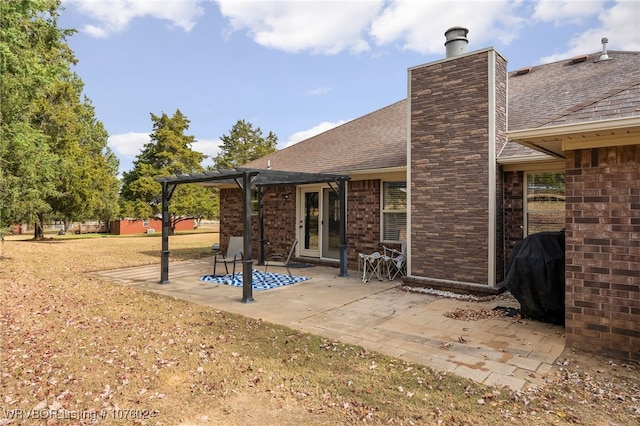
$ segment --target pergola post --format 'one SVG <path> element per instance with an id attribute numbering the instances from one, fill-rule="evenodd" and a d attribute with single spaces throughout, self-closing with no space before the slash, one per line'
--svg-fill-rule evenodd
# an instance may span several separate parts
<path id="1" fill-rule="evenodd" d="M 341 179 L 337 181 L 338 185 L 340 212 L 339 211 L 340 217 L 340 270 L 339 277 L 347 277 L 348 275 L 347 241 L 346 220 L 346 191 L 345 180 Z"/>
<path id="2" fill-rule="evenodd" d="M 245 171 L 242 175 L 243 183 L 242 187 L 243 191 L 243 205 L 244 227 L 244 240 L 243 277 L 243 296 L 241 301 L 244 303 L 248 303 L 253 301 L 252 292 L 252 235 L 251 212 L 251 179 L 250 172 Z"/>
<path id="3" fill-rule="evenodd" d="M 170 184 L 167 182 L 162 182 L 162 225 L 161 270 L 160 284 L 169 284 L 169 257 L 170 253 L 169 248 L 170 218 L 169 211 L 169 202 L 177 184 Z"/>
<path id="4" fill-rule="evenodd" d="M 265 244 L 264 233 L 264 197 L 265 191 L 263 186 L 257 186 L 258 206 L 258 239 L 259 237 L 258 246 L 258 265 L 264 265 L 265 261 L 264 244 Z"/>
<path id="5" fill-rule="evenodd" d="M 351 178 L 345 175 L 339 175 L 255 169 L 247 169 L 237 168 L 233 170 L 224 170 L 212 171 L 196 174 L 186 174 L 155 178 L 162 186 L 162 233 L 161 274 L 160 284 L 169 284 L 169 239 L 170 227 L 169 202 L 175 189 L 179 184 L 216 182 L 227 185 L 235 183 L 240 187 L 243 193 L 243 206 L 242 210 L 244 226 L 243 248 L 244 252 L 243 267 L 243 296 L 241 301 L 245 303 L 252 302 L 252 276 L 253 270 L 252 247 L 252 231 L 251 190 L 252 186 L 258 187 L 260 213 L 259 222 L 259 240 L 258 255 L 260 264 L 263 264 L 265 255 L 264 244 L 264 199 L 265 187 L 284 185 L 300 185 L 323 182 L 329 184 L 335 192 L 339 192 L 340 208 L 340 276 L 348 277 L 347 266 L 346 214 L 346 195 L 345 182 Z M 338 184 L 337 190 L 331 185 L 332 181 Z"/>

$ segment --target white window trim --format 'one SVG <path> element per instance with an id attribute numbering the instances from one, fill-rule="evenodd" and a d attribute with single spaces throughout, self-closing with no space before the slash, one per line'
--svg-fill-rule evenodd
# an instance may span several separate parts
<path id="1" fill-rule="evenodd" d="M 384 213 L 405 212 L 405 228 L 408 228 L 408 219 L 409 201 L 408 184 L 407 180 L 399 179 L 387 179 L 385 180 L 381 180 L 380 191 L 380 228 L 379 233 L 381 242 L 392 243 L 401 243 L 402 237 L 397 240 L 384 240 Z M 384 210 L 384 187 L 385 183 L 392 183 L 394 182 L 404 182 L 407 189 L 407 196 L 406 209 L 402 210 Z M 409 232 L 405 229 L 405 233 Z"/>

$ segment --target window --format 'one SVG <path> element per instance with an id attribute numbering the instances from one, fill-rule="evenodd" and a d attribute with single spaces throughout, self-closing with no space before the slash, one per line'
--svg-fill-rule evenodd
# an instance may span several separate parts
<path id="1" fill-rule="evenodd" d="M 565 228 L 565 172 L 545 172 L 543 173 L 527 173 L 526 178 L 526 205 L 525 209 L 526 213 L 526 235 L 529 235 L 540 232 L 559 231 Z"/>
<path id="2" fill-rule="evenodd" d="M 257 190 L 252 188 L 251 191 L 251 198 L 250 202 L 251 208 L 251 214 L 254 215 L 258 215 L 259 209 L 259 201 L 258 192 Z"/>
<path id="3" fill-rule="evenodd" d="M 407 199 L 406 182 L 383 182 L 382 205 L 382 236 L 384 241 L 400 241 L 406 239 L 406 221 Z"/>
<path id="4" fill-rule="evenodd" d="M 149 220 L 147 219 L 143 219 L 143 227 L 147 228 L 148 226 L 149 228 Z"/>

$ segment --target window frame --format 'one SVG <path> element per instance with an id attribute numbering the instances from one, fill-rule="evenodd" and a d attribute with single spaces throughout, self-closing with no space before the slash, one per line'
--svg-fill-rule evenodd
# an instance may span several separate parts
<path id="1" fill-rule="evenodd" d="M 523 170 L 523 239 L 530 235 L 529 230 L 529 216 L 530 212 L 539 212 L 542 210 L 531 210 L 529 207 L 529 175 L 534 174 L 541 174 L 550 173 L 563 174 L 565 178 L 565 188 L 563 196 L 566 196 L 566 170 L 553 168 L 554 169 L 545 169 Z M 563 210 L 563 214 L 565 218 L 561 229 L 565 228 L 566 224 L 566 200 L 565 202 L 565 206 Z M 560 211 L 555 209 L 551 211 L 559 212 Z"/>
<path id="2" fill-rule="evenodd" d="M 381 180 L 380 191 L 380 242 L 399 243 L 406 238 L 407 230 L 407 224 L 408 202 L 407 198 L 408 192 L 408 188 L 407 181 L 402 179 L 389 179 L 385 180 Z M 385 188 L 387 184 L 397 184 L 399 183 L 404 184 L 405 191 L 405 197 L 404 208 L 389 209 L 385 209 Z M 391 239 L 385 239 L 385 215 L 389 214 L 404 214 L 404 238 L 403 235 L 402 228 L 399 232 L 399 236 L 397 240 Z"/>

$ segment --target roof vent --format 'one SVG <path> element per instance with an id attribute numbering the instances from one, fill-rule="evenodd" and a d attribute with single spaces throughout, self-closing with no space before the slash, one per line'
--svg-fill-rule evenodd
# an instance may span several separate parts
<path id="1" fill-rule="evenodd" d="M 606 61 L 612 59 L 608 56 L 607 52 L 607 48 L 608 38 L 604 37 L 601 39 L 602 47 L 602 52 L 598 59 L 594 62 Z"/>
<path id="2" fill-rule="evenodd" d="M 574 57 L 571 60 L 571 64 L 575 64 L 583 62 L 588 58 L 588 55 L 582 55 Z"/>
<path id="3" fill-rule="evenodd" d="M 523 68 L 515 71 L 515 75 L 517 75 L 517 76 L 526 74 L 530 72 L 532 68 L 530 67 L 526 67 L 528 68 Z"/>
<path id="4" fill-rule="evenodd" d="M 466 37 L 469 31 L 469 30 L 463 27 L 450 27 L 445 33 L 446 40 L 445 44 L 446 50 L 446 57 L 449 58 L 457 56 L 463 54 L 467 52 L 468 39 Z"/>

